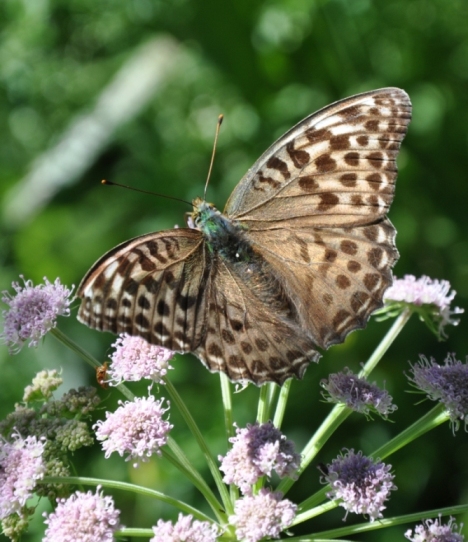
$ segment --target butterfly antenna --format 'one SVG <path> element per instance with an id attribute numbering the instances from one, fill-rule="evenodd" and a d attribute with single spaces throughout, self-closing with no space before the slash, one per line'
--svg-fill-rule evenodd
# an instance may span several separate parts
<path id="1" fill-rule="evenodd" d="M 216 129 L 215 136 L 212 153 L 211 160 L 207 177 L 204 190 L 204 200 L 206 200 L 206 193 L 211 174 L 216 150 L 217 143 L 221 125 L 223 121 L 224 116 L 221 114 L 218 118 Z"/>
<path id="2" fill-rule="evenodd" d="M 191 203 L 185 200 L 179 198 L 158 193 L 144 190 L 130 186 L 118 183 L 113 182 L 103 179 L 101 182 L 101 184 L 120 187 L 124 188 L 138 192 L 152 195 L 169 199 L 182 202 L 192 207 Z"/>

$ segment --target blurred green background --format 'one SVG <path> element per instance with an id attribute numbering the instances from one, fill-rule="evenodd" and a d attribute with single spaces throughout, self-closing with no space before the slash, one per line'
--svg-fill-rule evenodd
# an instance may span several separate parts
<path id="1" fill-rule="evenodd" d="M 187 207 L 182 203 L 99 185 L 102 178 L 188 200 L 203 193 L 218 113 L 226 115 L 207 198 L 221 209 L 233 188 L 257 157 L 281 134 L 306 115 L 331 102 L 359 92 L 386 86 L 403 87 L 413 99 L 413 119 L 399 158 L 400 175 L 390 217 L 398 229 L 397 245 L 402 255 L 394 271 L 398 277 L 408 273 L 449 280 L 458 294 L 454 304 L 468 308 L 468 159 L 468 2 L 464 0 L 226 0 L 2 0 L 0 7 L 0 177 L 2 215 L 0 289 L 6 289 L 20 274 L 39 283 L 43 276 L 76 285 L 93 262 L 112 246 L 139 234 L 183 224 Z M 329 462 L 343 446 L 370 453 L 433 406 L 407 393 L 409 387 L 403 374 L 421 353 L 442 362 L 449 351 L 464 361 L 468 351 L 466 315 L 458 327 L 449 328 L 449 341 L 441 343 L 415 318 L 411 320 L 371 378 L 386 386 L 399 408 L 390 424 L 353 415 L 321 452 L 318 461 Z M 393 494 L 384 516 L 390 517 L 464 502 L 468 499 L 468 438 L 463 429 L 454 437 L 446 424 L 391 456 L 399 491 Z M 320 400 L 319 379 L 346 366 L 357 371 L 391 324 L 372 321 L 366 330 L 351 334 L 345 344 L 326 352 L 319 365 L 310 367 L 303 382 L 294 382 L 283 430 L 302 447 L 330 408 Z M 14 358 L 1 346 L 0 406 L 2 418 L 21 397 L 23 388 L 40 368 L 63 367 L 64 389 L 95 382 L 94 373 L 49 336 L 38 350 L 25 349 Z M 202 428 L 215 455 L 225 452 L 221 410 L 213 407 L 220 399 L 219 381 L 190 356 L 178 357 L 171 377 Z M 116 458 L 105 461 L 97 448 L 76 453 L 77 472 L 140 482 L 202 507 L 200 496 L 182 480 L 171 486 L 172 468 L 160 459 L 136 469 Z M 129 499 L 119 492 L 114 495 L 126 526 L 150 527 L 161 517 L 175 518 L 175 511 L 154 501 Z M 115 337 L 91 331 L 75 321 L 76 312 L 59 326 L 100 359 L 104 360 Z M 257 390 L 250 388 L 235 396 L 235 417 L 240 425 L 255 421 Z M 293 529 L 295 535 L 342 526 L 342 508 Z M 312 465 L 288 496 L 298 503 L 319 488 L 317 465 Z M 202 470 L 204 463 L 173 408 L 174 436 Z M 401 541 L 408 525 L 359 536 L 358 540 Z M 42 528 L 39 516 L 24 541 L 40 541 Z M 101 391 L 106 408 L 115 408 L 117 392 Z M 349 515 L 348 524 L 363 520 Z"/>

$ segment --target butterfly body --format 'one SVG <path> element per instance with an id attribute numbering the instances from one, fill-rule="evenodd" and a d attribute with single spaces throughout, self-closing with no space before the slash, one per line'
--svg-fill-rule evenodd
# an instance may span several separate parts
<path id="1" fill-rule="evenodd" d="M 382 305 L 383 294 L 392 281 L 391 270 L 398 256 L 394 242 L 395 230 L 386 215 L 393 196 L 396 177 L 396 157 L 411 116 L 411 104 L 405 91 L 389 88 L 361 94 L 333 104 L 306 118 L 284 135 L 263 154 L 235 188 L 222 213 L 210 204 L 196 197 L 190 223 L 193 227 L 151 233 L 123 243 L 102 257 L 85 276 L 78 290 L 83 302 L 78 316 L 81 321 L 96 329 L 141 336 L 150 342 L 181 352 L 193 352 L 210 370 L 225 372 L 232 381 L 252 381 L 258 385 L 272 381 L 280 384 L 292 376 L 301 377 L 309 363 L 321 357 L 318 350 L 343 341 L 349 332 L 365 326 L 372 312 Z"/>
<path id="2" fill-rule="evenodd" d="M 191 216 L 194 225 L 202 234 L 207 247 L 212 252 L 218 253 L 221 257 L 234 262 L 237 260 L 249 260 L 251 256 L 251 251 L 248 243 L 243 234 L 245 227 L 234 222 L 224 215 L 212 204 L 206 202 L 200 198 L 196 198 L 193 202 L 194 210 Z"/>

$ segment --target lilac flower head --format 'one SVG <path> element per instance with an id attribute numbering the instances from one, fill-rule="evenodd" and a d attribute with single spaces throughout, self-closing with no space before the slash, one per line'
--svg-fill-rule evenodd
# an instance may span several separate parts
<path id="1" fill-rule="evenodd" d="M 36 347 L 43 336 L 49 331 L 56 326 L 56 320 L 58 316 L 69 316 L 70 312 L 69 306 L 72 300 L 70 298 L 73 288 L 69 289 L 62 285 L 58 277 L 53 284 L 44 278 L 45 283 L 34 287 L 31 280 L 25 281 L 21 275 L 25 286 L 21 286 L 18 282 L 13 282 L 12 286 L 16 292 L 15 296 L 6 291 L 3 292 L 2 301 L 10 307 L 2 312 L 4 323 L 4 330 L 0 337 L 9 347 L 11 353 L 18 353 L 28 339 L 30 347 Z"/>
<path id="2" fill-rule="evenodd" d="M 236 436 L 229 439 L 233 445 L 224 458 L 219 456 L 221 463 L 220 469 L 225 473 L 224 482 L 237 485 L 244 494 L 251 493 L 251 486 L 263 475 L 271 476 L 271 470 L 275 470 L 280 477 L 291 476 L 298 469 L 300 462 L 300 455 L 294 452 L 294 443 L 288 439 L 270 422 L 250 425 L 242 429 L 236 428 Z"/>
<path id="3" fill-rule="evenodd" d="M 145 462 L 153 454 L 161 455 L 160 448 L 167 443 L 167 434 L 173 427 L 169 422 L 163 419 L 164 413 L 170 409 L 162 407 L 163 399 L 157 401 L 151 396 L 147 398 L 137 398 L 133 401 L 119 402 L 120 406 L 114 413 L 107 412 L 105 421 L 99 420 L 93 427 L 96 433 L 96 438 L 101 441 L 107 459 L 113 452 L 117 452 L 121 456 L 127 455 L 126 460 L 137 459 L 135 466 L 141 461 Z"/>
<path id="4" fill-rule="evenodd" d="M 323 397 L 329 402 L 336 403 L 343 403 L 349 408 L 370 417 L 371 412 L 376 412 L 384 418 L 397 409 L 396 405 L 392 405 L 392 398 L 387 391 L 379 389 L 375 384 L 370 384 L 365 379 L 360 378 L 347 368 L 343 371 L 335 374 L 330 374 L 328 380 L 322 380 L 321 384 L 327 393 L 322 392 Z"/>
<path id="5" fill-rule="evenodd" d="M 113 383 L 117 385 L 124 381 L 137 381 L 145 378 L 150 379 L 157 383 L 163 383 L 162 378 L 166 375 L 168 370 L 172 368 L 168 362 L 173 356 L 175 352 L 160 346 L 152 345 L 140 337 L 127 335 L 126 333 L 120 335 L 112 346 L 116 349 L 112 356 L 112 364 L 107 373 Z"/>
<path id="6" fill-rule="evenodd" d="M 352 449 L 345 454 L 333 460 L 331 464 L 327 465 L 326 474 L 323 479 L 330 484 L 332 489 L 326 496 L 331 499 L 343 499 L 339 504 L 348 512 L 368 515 L 371 522 L 384 516 L 380 512 L 386 508 L 383 504 L 388 498 L 391 490 L 397 489 L 392 481 L 394 477 L 390 472 L 391 466 L 364 456 L 359 451 L 356 455 Z"/>
<path id="7" fill-rule="evenodd" d="M 13 442 L 8 442 L 0 438 L 0 519 L 3 519 L 13 513 L 20 513 L 27 500 L 32 496 L 36 481 L 43 478 L 45 471 L 45 467 L 43 463 L 43 455 L 45 444 L 32 435 L 24 439 L 17 433 L 12 434 Z"/>
<path id="8" fill-rule="evenodd" d="M 426 357 L 421 355 L 418 364 L 413 364 L 411 368 L 412 376 L 408 378 L 413 382 L 415 386 L 426 393 L 431 400 L 438 401 L 444 405 L 450 416 L 453 430 L 458 430 L 460 423 L 462 419 L 466 430 L 468 426 L 468 364 L 464 364 L 455 358 L 454 354 L 448 354 L 444 362 L 443 366 L 438 365 L 432 357 L 429 362 Z"/>
<path id="9" fill-rule="evenodd" d="M 421 319 L 425 321 L 427 325 L 441 337 L 446 337 L 444 329 L 447 324 L 458 325 L 459 320 L 453 317 L 453 315 L 464 313 L 464 309 L 457 307 L 451 309 L 451 304 L 456 294 L 455 290 L 450 291 L 451 287 L 450 283 L 446 280 L 431 279 L 425 275 L 418 279 L 412 275 L 405 275 L 403 279 L 395 279 L 392 286 L 385 293 L 384 298 L 388 305 L 390 310 L 399 306 L 411 305 L 414 310 L 419 313 Z M 437 330 L 434 326 L 433 322 L 437 325 Z"/>
<path id="10" fill-rule="evenodd" d="M 236 501 L 234 510 L 235 514 L 229 517 L 229 523 L 235 526 L 237 539 L 247 542 L 259 542 L 263 537 L 279 538 L 281 532 L 289 527 L 295 518 L 297 507 L 294 503 L 286 499 L 282 500 L 282 494 L 279 492 L 274 493 L 264 487 L 257 495 L 248 495 Z"/>
<path id="11" fill-rule="evenodd" d="M 452 517 L 446 525 L 442 525 L 440 518 L 435 520 L 429 519 L 424 521 L 423 524 L 417 526 L 414 530 L 414 536 L 411 530 L 409 530 L 405 533 L 405 537 L 412 542 L 464 542 L 464 536 L 460 534 L 463 527 L 462 523 L 459 528 L 460 533 L 453 532 L 454 529 L 457 529 L 457 525 Z"/>
<path id="12" fill-rule="evenodd" d="M 177 522 L 174 524 L 170 521 L 159 520 L 156 526 L 153 527 L 154 537 L 150 538 L 150 542 L 215 542 L 220 533 L 218 528 L 214 525 L 206 521 L 193 520 L 192 515 L 186 516 L 180 513 Z"/>
<path id="13" fill-rule="evenodd" d="M 94 495 L 90 490 L 86 493 L 78 491 L 66 499 L 59 499 L 55 511 L 49 514 L 44 513 L 46 525 L 48 525 L 42 542 L 114 542 L 114 532 L 121 528 L 119 520 L 120 511 L 115 509 L 112 497 L 103 495 L 98 486 Z"/>

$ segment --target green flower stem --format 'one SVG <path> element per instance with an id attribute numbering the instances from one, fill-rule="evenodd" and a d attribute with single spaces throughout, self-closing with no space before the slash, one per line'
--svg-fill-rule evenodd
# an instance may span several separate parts
<path id="1" fill-rule="evenodd" d="M 317 515 L 319 515 L 313 511 L 318 510 L 323 506 L 324 506 L 323 502 L 327 499 L 327 492 L 329 492 L 331 488 L 329 484 L 328 484 L 322 488 L 306 499 L 299 505 L 300 514 L 297 515 L 294 523 L 299 523 Z M 299 517 L 303 518 L 299 521 L 297 521 L 298 516 Z M 333 508 L 332 506 L 326 510 Z M 333 502 L 337 501 L 330 501 Z"/>
<path id="2" fill-rule="evenodd" d="M 296 473 L 296 477 L 299 477 L 314 458 L 318 452 L 336 430 L 353 411 L 344 405 L 340 404 L 335 406 L 305 447 L 302 452 L 302 459 L 300 467 Z M 278 490 L 285 494 L 295 482 L 290 478 L 286 478 L 278 485 Z"/>
<path id="3" fill-rule="evenodd" d="M 386 443 L 374 452 L 372 454 L 373 457 L 383 459 L 394 453 L 401 448 L 431 430 L 448 421 L 450 417 L 443 404 L 439 404 L 398 435 Z"/>
<path id="4" fill-rule="evenodd" d="M 235 432 L 234 430 L 232 408 L 232 402 L 231 385 L 229 379 L 224 373 L 220 372 L 219 374 L 220 378 L 222 398 L 223 403 L 226 434 L 227 441 L 226 444 L 227 449 L 230 446 L 229 439 L 233 437 Z M 239 495 L 238 488 L 232 484 L 229 487 L 231 503 L 234 503 L 238 499 Z"/>
<path id="5" fill-rule="evenodd" d="M 329 541 L 332 539 L 338 539 L 342 541 L 342 536 L 354 535 L 379 529 L 391 527 L 407 523 L 421 523 L 422 520 L 440 516 L 453 516 L 457 514 L 466 513 L 468 510 L 468 504 L 449 507 L 423 512 L 418 512 L 411 514 L 389 518 L 385 518 L 372 522 L 368 522 L 317 533 L 309 535 L 288 538 L 288 542 L 302 542 L 311 541 L 316 542 L 323 539 Z"/>
<path id="6" fill-rule="evenodd" d="M 358 377 L 366 378 L 372 371 L 391 345 L 405 325 L 410 317 L 412 313 L 410 309 L 406 308 L 398 316 L 392 326 L 360 372 Z"/>
<path id="7" fill-rule="evenodd" d="M 321 505 L 311 508 L 306 511 L 302 511 L 303 509 L 303 504 L 301 504 L 299 508 L 301 512 L 297 514 L 291 526 L 291 527 L 300 523 L 329 511 L 337 507 L 338 505 L 337 501 L 329 501 Z M 325 490 L 330 490 L 329 485 L 328 488 L 324 488 L 324 491 L 320 491 L 319 493 L 323 493 L 323 497 L 325 497 Z"/>
<path id="8" fill-rule="evenodd" d="M 293 379 L 289 379 L 280 387 L 280 393 L 277 404 L 273 421 L 273 423 L 279 430 L 282 424 L 290 391 Z"/>
<path id="9" fill-rule="evenodd" d="M 270 388 L 270 384 L 264 384 L 260 389 L 256 421 L 260 424 L 264 423 L 268 420 L 269 416 L 271 402 L 270 401 L 271 397 Z"/>
<path id="10" fill-rule="evenodd" d="M 55 338 L 74 352 L 86 362 L 95 370 L 97 368 L 101 366 L 100 362 L 61 331 L 57 328 L 53 328 L 49 331 Z M 118 390 L 129 400 L 133 400 L 136 396 L 125 385 L 121 384 L 115 387 Z"/>
<path id="11" fill-rule="evenodd" d="M 114 538 L 118 538 L 122 537 L 126 539 L 131 538 L 129 537 L 135 538 L 139 537 L 140 538 L 144 538 L 148 539 L 152 537 L 154 533 L 152 529 L 137 528 L 124 528 L 113 532 Z"/>
<path id="12" fill-rule="evenodd" d="M 215 461 L 212 456 L 208 447 L 196 423 L 182 399 L 168 378 L 165 378 L 166 387 L 170 396 L 172 401 L 175 403 L 186 423 L 194 436 L 201 450 L 204 455 L 217 487 L 224 505 L 227 514 L 229 515 L 233 513 L 232 505 L 229 496 L 226 485 L 223 483 L 220 471 Z"/>
<path id="13" fill-rule="evenodd" d="M 211 507 L 219 522 L 225 522 L 226 518 L 224 513 L 222 511 L 222 506 L 198 471 L 194 468 L 184 453 L 173 439 L 169 436 L 168 441 L 168 447 L 170 448 L 170 452 L 166 449 L 162 449 L 163 457 L 170 462 L 191 481 L 194 485 L 203 495 Z"/>
<path id="14" fill-rule="evenodd" d="M 59 329 L 55 327 L 50 330 L 50 333 L 58 340 L 74 352 L 86 362 L 94 369 L 95 369 L 101 366 L 101 363 L 95 358 L 71 339 Z"/>
<path id="15" fill-rule="evenodd" d="M 234 436 L 233 416 L 232 407 L 232 400 L 231 387 L 230 382 L 227 376 L 222 372 L 219 373 L 220 378 L 221 390 L 223 404 L 224 410 L 224 415 L 226 434 L 228 439 Z"/>
<path id="16" fill-rule="evenodd" d="M 101 486 L 104 488 L 109 488 L 121 490 L 156 499 L 164 502 L 177 508 L 186 514 L 190 514 L 202 521 L 208 521 L 213 523 L 213 519 L 196 509 L 180 500 L 168 496 L 158 491 L 133 484 L 117 481 L 96 478 L 78 477 L 80 476 L 72 477 L 47 476 L 36 483 L 44 483 L 49 484 L 53 483 L 62 484 L 69 484 L 91 486 Z"/>

